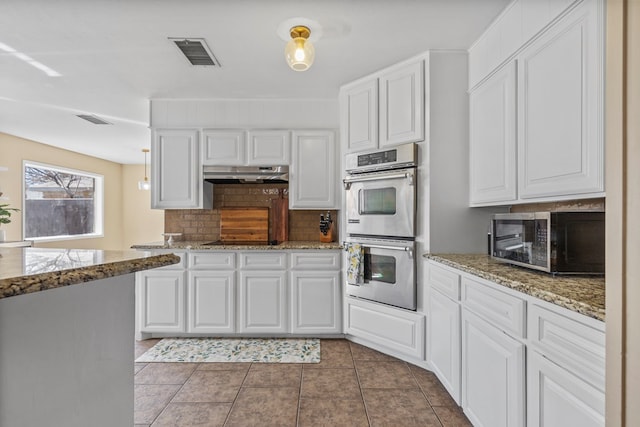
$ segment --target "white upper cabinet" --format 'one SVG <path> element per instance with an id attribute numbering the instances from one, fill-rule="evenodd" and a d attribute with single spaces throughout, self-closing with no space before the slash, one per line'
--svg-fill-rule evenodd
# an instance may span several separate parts
<path id="1" fill-rule="evenodd" d="M 242 130 L 204 129 L 202 140 L 202 165 L 213 166 L 223 165 L 236 166 L 252 165 L 261 166 L 288 165 L 290 156 L 290 130 L 254 130 L 248 131 Z"/>
<path id="2" fill-rule="evenodd" d="M 516 199 L 516 66 L 513 61 L 502 68 L 470 93 L 470 205 L 475 205 L 492 202 L 508 202 Z"/>
<path id="3" fill-rule="evenodd" d="M 201 208 L 209 206 L 212 196 L 204 193 L 205 192 L 201 166 L 200 167 L 198 130 L 171 130 L 159 129 L 154 131 L 151 147 L 151 207 L 162 209 L 186 209 Z"/>
<path id="4" fill-rule="evenodd" d="M 470 49 L 470 206 L 478 206 L 555 201 L 583 198 L 604 197 L 604 73 L 604 0 L 515 0 Z M 508 35 L 517 40 L 519 34 L 523 42 L 516 50 Z M 495 69 L 507 57 L 514 59 Z"/>
<path id="5" fill-rule="evenodd" d="M 319 130 L 321 131 L 292 131 L 292 162 L 290 170 L 289 193 L 289 208 L 294 209 L 336 209 L 337 196 L 337 168 L 336 143 L 333 131 Z"/>
<path id="6" fill-rule="evenodd" d="M 253 130 L 248 132 L 247 161 L 247 165 L 266 166 L 270 166 L 289 165 L 290 153 L 290 132 L 287 130 Z"/>
<path id="7" fill-rule="evenodd" d="M 420 141 L 424 140 L 424 60 L 420 59 L 414 62 L 404 63 L 389 69 L 380 75 L 380 97 L 379 106 L 380 128 L 380 147 Z"/>
<path id="8" fill-rule="evenodd" d="M 246 131 L 240 130 L 205 129 L 202 133 L 202 165 L 225 165 L 240 166 L 245 164 L 246 154 Z"/>
<path id="9" fill-rule="evenodd" d="M 348 152 L 359 151 L 376 148 L 378 143 L 378 78 L 371 78 L 350 86 L 344 88 L 341 94 L 341 122 L 343 124 Z"/>
<path id="10" fill-rule="evenodd" d="M 349 84 L 342 87 L 340 94 L 341 134 L 346 146 L 346 152 L 354 152 L 413 142 L 423 141 L 428 133 L 427 128 L 426 100 L 425 74 L 428 69 L 428 55 L 420 55 Z"/>
<path id="11" fill-rule="evenodd" d="M 599 29 L 597 8 L 590 7 L 590 2 L 579 6 L 523 51 L 519 60 L 519 128 L 518 149 L 521 154 L 519 161 L 519 195 L 524 199 L 572 194 L 604 192 L 603 90 L 602 45 L 602 35 Z"/>

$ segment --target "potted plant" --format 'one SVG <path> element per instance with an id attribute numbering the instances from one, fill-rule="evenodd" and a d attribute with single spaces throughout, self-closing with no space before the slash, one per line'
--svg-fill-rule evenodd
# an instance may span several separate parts
<path id="1" fill-rule="evenodd" d="M 8 224 L 11 222 L 11 218 L 12 212 L 18 212 L 20 209 L 9 207 L 9 204 L 0 204 L 0 226 L 3 224 Z M 0 228 L 0 241 L 5 241 L 5 231 Z"/>

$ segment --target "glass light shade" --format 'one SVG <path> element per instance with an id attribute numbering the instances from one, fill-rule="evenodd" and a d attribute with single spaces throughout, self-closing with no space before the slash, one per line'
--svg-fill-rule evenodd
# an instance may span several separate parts
<path id="1" fill-rule="evenodd" d="M 150 190 L 150 183 L 149 181 L 145 179 L 138 182 L 138 189 L 141 190 Z"/>
<path id="2" fill-rule="evenodd" d="M 285 56 L 288 64 L 294 71 L 306 71 L 313 63 L 315 54 L 315 50 L 313 46 L 309 41 L 302 37 L 295 37 L 288 42 L 285 48 Z"/>

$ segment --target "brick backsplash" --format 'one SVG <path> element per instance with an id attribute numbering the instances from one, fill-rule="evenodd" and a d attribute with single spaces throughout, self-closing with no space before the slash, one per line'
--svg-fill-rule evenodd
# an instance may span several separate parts
<path id="1" fill-rule="evenodd" d="M 164 228 L 166 233 L 182 233 L 181 238 L 175 240 L 204 241 L 217 241 L 220 236 L 220 209 L 228 207 L 270 207 L 272 199 L 288 198 L 288 184 L 214 184 L 213 210 L 202 209 L 184 210 L 177 209 L 165 210 L 165 223 Z M 289 241 L 319 241 L 319 220 L 320 214 L 326 214 L 325 210 L 290 210 L 289 215 Z M 273 226 L 270 218 L 269 234 L 271 240 Z M 333 218 L 337 218 L 337 211 L 330 211 Z"/>

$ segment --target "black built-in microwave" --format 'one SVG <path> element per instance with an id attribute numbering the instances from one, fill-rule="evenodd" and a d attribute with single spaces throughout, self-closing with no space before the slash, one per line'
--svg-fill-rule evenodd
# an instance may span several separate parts
<path id="1" fill-rule="evenodd" d="M 605 212 L 573 211 L 571 212 L 545 212 L 498 214 L 493 216 L 491 227 L 491 247 L 490 252 L 493 259 L 503 262 L 556 274 L 605 274 Z"/>

